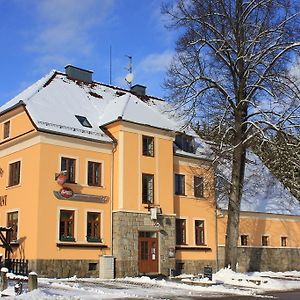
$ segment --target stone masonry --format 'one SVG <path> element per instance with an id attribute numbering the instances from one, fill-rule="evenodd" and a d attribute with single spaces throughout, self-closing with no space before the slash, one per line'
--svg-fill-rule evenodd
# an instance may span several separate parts
<path id="1" fill-rule="evenodd" d="M 238 247 L 238 272 L 265 271 L 272 271 L 276 272 L 281 271 L 300 270 L 300 248 L 290 248 L 286 247 L 282 248 L 260 247 Z M 224 246 L 219 246 L 219 266 L 220 268 L 224 267 L 224 257 L 225 250 Z"/>
<path id="2" fill-rule="evenodd" d="M 169 269 L 175 269 L 175 257 L 170 256 L 170 250 L 175 250 L 176 235 L 175 224 L 175 216 L 165 215 L 158 215 L 158 219 L 156 222 L 150 219 L 150 213 L 118 212 L 113 212 L 113 256 L 116 257 L 116 277 L 133 276 L 139 275 L 138 264 L 138 239 L 139 231 L 154 231 L 158 232 L 159 256 L 159 273 L 165 275 L 169 275 Z"/>
<path id="3" fill-rule="evenodd" d="M 70 277 L 75 275 L 79 277 L 99 277 L 99 260 L 56 260 L 29 260 L 29 264 L 28 267 L 29 271 L 35 271 L 39 276 L 44 277 L 42 276 L 60 278 Z"/>

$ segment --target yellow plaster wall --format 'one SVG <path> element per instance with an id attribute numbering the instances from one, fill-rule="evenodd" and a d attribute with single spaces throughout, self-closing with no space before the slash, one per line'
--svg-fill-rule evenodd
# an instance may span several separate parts
<path id="1" fill-rule="evenodd" d="M 243 234 L 248 235 L 248 242 L 249 246 L 261 246 L 261 238 L 263 234 L 269 236 L 270 247 L 281 247 L 281 236 L 287 237 L 287 247 L 299 247 L 300 243 L 300 238 L 299 234 L 300 230 L 300 216 L 290 216 L 270 214 L 248 213 L 242 213 L 241 216 L 239 229 L 240 235 Z M 227 217 L 225 214 L 222 218 L 219 213 L 218 222 L 218 245 L 225 245 L 226 226 L 227 222 Z M 240 237 L 239 239 L 239 246 L 240 244 Z"/>
<path id="2" fill-rule="evenodd" d="M 10 154 L 2 155 L 3 149 L 0 152 L 0 166 L 4 173 L 0 177 L 0 186 L 1 196 L 7 195 L 6 206 L 0 206 L 0 226 L 7 226 L 7 213 L 13 211 L 18 211 L 18 238 L 20 243 L 20 247 L 14 247 L 13 258 L 36 258 L 38 241 L 37 232 L 38 225 L 37 220 L 38 190 L 39 172 L 40 145 L 34 145 L 24 149 Z M 20 184 L 16 186 L 8 187 L 9 163 L 19 160 L 21 161 L 20 176 Z M 27 236 L 28 232 L 31 234 Z"/>
<path id="3" fill-rule="evenodd" d="M 101 253 L 110 254 L 110 249 L 102 251 L 95 248 L 62 248 L 55 246 L 59 241 L 59 209 L 69 209 L 75 211 L 75 224 L 74 228 L 76 243 L 85 244 L 89 244 L 86 240 L 86 215 L 87 211 L 97 211 L 101 212 L 101 235 L 104 244 L 110 247 L 111 239 L 110 240 L 111 217 L 110 213 L 111 197 L 111 154 L 96 152 L 90 150 L 86 150 L 46 144 L 41 144 L 40 179 L 39 193 L 38 222 L 39 223 L 38 234 L 39 244 L 37 256 L 38 259 L 47 259 L 51 258 L 56 259 L 97 259 Z M 65 184 L 64 186 L 70 187 L 75 193 L 109 196 L 109 201 L 105 203 L 98 203 L 69 200 L 59 200 L 53 195 L 53 191 L 59 191 L 61 187 L 56 182 L 54 178 L 56 172 L 60 172 L 60 156 L 76 158 L 76 176 L 77 180 L 76 184 Z M 104 187 L 89 187 L 86 182 L 87 174 L 87 160 L 101 161 L 104 165 Z"/>
<path id="4" fill-rule="evenodd" d="M 0 117 L 0 133 L 1 143 L 3 140 L 3 136 L 4 132 L 3 127 L 5 122 L 10 121 L 10 134 L 8 138 L 4 140 L 6 141 L 19 136 L 32 130 L 35 130 L 26 112 L 25 112 L 23 107 L 20 107 Z"/>
<path id="5" fill-rule="evenodd" d="M 148 212 L 147 205 L 142 204 L 142 173 L 154 174 L 154 204 L 160 205 L 164 214 L 174 214 L 173 201 L 173 139 L 163 131 L 134 124 L 117 122 L 106 127 L 112 135 L 117 141 L 116 150 L 114 156 L 114 210 L 122 210 Z M 154 157 L 142 156 L 142 139 L 143 135 L 154 137 Z"/>
<path id="6" fill-rule="evenodd" d="M 201 165 L 199 161 L 192 159 L 176 156 L 174 158 L 174 174 L 180 174 L 185 175 L 185 191 L 186 195 L 182 196 L 174 195 L 174 203 L 176 218 L 186 219 L 186 246 L 180 246 L 181 249 L 176 251 L 176 258 L 182 260 L 192 260 L 205 259 L 212 260 L 216 259 L 216 232 L 215 209 L 215 203 L 213 187 L 214 183 L 213 170 L 207 165 Z M 205 220 L 205 242 L 208 249 L 200 249 L 200 247 L 195 245 L 195 228 L 194 226 L 195 220 Z M 204 176 L 204 198 L 198 198 L 194 197 L 193 180 L 194 175 Z M 199 250 L 189 250 L 188 247 L 199 247 Z"/>

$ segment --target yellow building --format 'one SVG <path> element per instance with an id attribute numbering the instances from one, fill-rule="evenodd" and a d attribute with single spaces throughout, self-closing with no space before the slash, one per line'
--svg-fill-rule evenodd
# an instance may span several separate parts
<path id="1" fill-rule="evenodd" d="M 0 230 L 9 230 L 8 239 L 12 248 L 6 247 L 5 260 L 26 259 L 30 268 L 40 275 L 62 277 L 75 275 L 82 276 L 97 276 L 104 266 L 103 259 L 108 258 L 115 263 L 116 277 L 149 274 L 168 274 L 172 271 L 200 274 L 205 266 L 210 265 L 215 269 L 223 266 L 226 225 L 226 210 L 216 210 L 215 197 L 215 175 L 208 148 L 193 136 L 193 132 L 181 132 L 179 123 L 173 121 L 166 109 L 165 101 L 146 95 L 144 86 L 136 85 L 129 91 L 92 81 L 92 72 L 68 65 L 65 73 L 53 71 L 4 105 L 0 109 Z M 298 260 L 300 243 L 300 216 L 260 212 L 242 212 L 240 229 L 239 266 L 240 270 L 278 269 L 283 270 L 300 268 Z M 0 238 L 4 247 L 6 241 Z"/>
<path id="2" fill-rule="evenodd" d="M 169 274 L 170 269 L 180 269 L 185 272 L 199 273 L 207 263 L 216 267 L 217 253 L 214 183 L 214 175 L 209 158 L 196 147 L 192 137 L 179 131 L 179 126 L 163 114 L 164 101 L 145 95 L 145 87 L 138 85 L 127 91 L 92 81 L 92 72 L 68 65 L 65 74 L 53 71 L 1 107 L 0 114 L 0 226 L 13 229 L 10 236 L 13 251 L 5 258 L 26 259 L 29 263 L 29 269 L 46 276 L 97 276 L 100 268 L 99 257 L 115 257 L 116 276 L 147 274 Z"/>

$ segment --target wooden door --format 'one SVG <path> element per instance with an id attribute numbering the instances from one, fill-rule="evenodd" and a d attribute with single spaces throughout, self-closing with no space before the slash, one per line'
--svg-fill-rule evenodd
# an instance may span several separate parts
<path id="1" fill-rule="evenodd" d="M 138 253 L 139 273 L 158 273 L 158 259 L 159 255 L 158 250 L 158 243 L 157 232 L 139 232 L 139 243 L 138 241 L 139 246 Z"/>

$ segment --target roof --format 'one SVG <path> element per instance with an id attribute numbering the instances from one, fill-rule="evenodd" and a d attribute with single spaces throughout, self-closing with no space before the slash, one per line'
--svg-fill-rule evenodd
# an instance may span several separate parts
<path id="1" fill-rule="evenodd" d="M 249 151 L 247 153 L 247 162 L 245 172 L 245 178 L 241 203 L 241 211 L 250 212 L 256 212 L 277 214 L 300 215 L 300 203 L 269 170 L 258 157 L 253 152 Z M 228 195 L 225 188 L 223 194 L 222 189 L 224 182 L 222 179 L 222 183 L 218 185 L 218 195 L 217 200 L 219 208 L 223 209 L 227 209 L 228 201 Z M 218 173 L 224 178 L 230 178 L 230 165 L 227 163 L 223 163 L 218 169 Z"/>
<path id="2" fill-rule="evenodd" d="M 98 141 L 111 142 L 111 138 L 105 134 L 101 127 L 118 119 L 157 128 L 176 131 L 177 125 L 154 106 L 149 105 L 133 94 L 131 92 L 95 82 L 88 84 L 70 79 L 64 74 L 53 70 L 45 76 L 5 104 L 0 109 L 0 113 L 12 108 L 21 101 L 25 104 L 28 112 L 34 123 L 39 130 L 44 130 Z M 85 117 L 91 125 L 91 127 L 84 127 L 75 115 Z"/>

